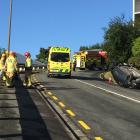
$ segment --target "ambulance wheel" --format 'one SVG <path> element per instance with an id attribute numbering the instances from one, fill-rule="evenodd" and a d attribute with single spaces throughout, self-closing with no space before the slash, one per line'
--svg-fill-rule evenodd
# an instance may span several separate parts
<path id="1" fill-rule="evenodd" d="M 49 71 L 47 71 L 47 77 L 50 77 Z"/>
<path id="2" fill-rule="evenodd" d="M 71 74 L 69 75 L 68 75 L 65 77 L 70 79 L 71 78 Z"/>

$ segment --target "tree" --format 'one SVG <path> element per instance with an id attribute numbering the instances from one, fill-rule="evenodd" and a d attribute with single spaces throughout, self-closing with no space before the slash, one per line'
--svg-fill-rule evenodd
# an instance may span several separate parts
<path id="1" fill-rule="evenodd" d="M 0 47 L 0 58 L 2 54 L 4 51 L 5 53 L 5 49 Z"/>
<path id="2" fill-rule="evenodd" d="M 79 50 L 81 51 L 86 50 L 99 49 L 103 48 L 102 47 L 102 44 L 96 43 L 98 44 L 96 44 L 89 46 L 81 46 Z"/>
<path id="3" fill-rule="evenodd" d="M 79 51 L 88 50 L 89 49 L 88 46 L 80 46 L 80 47 Z"/>
<path id="4" fill-rule="evenodd" d="M 140 57 L 140 37 L 136 38 L 133 42 L 132 51 L 132 55 L 135 57 Z"/>
<path id="5" fill-rule="evenodd" d="M 44 48 L 40 48 L 40 53 L 37 55 L 36 56 L 37 60 L 43 63 L 46 63 L 47 61 L 48 56 L 49 52 L 49 48 L 51 47 L 46 48 L 48 49 Z"/>
<path id="6" fill-rule="evenodd" d="M 89 46 L 89 50 L 96 49 L 101 49 L 103 47 L 98 43 L 96 44 L 95 44 L 91 46 Z"/>
<path id="7" fill-rule="evenodd" d="M 140 37 L 136 38 L 133 42 L 132 51 L 132 57 L 127 61 L 132 64 L 134 65 L 132 66 L 138 67 L 136 68 L 140 69 Z"/>
<path id="8" fill-rule="evenodd" d="M 105 29 L 104 41 L 106 45 L 107 43 L 108 49 L 107 51 L 109 56 L 110 61 L 117 63 L 120 63 L 127 62 L 130 57 L 131 57 L 132 53 L 131 48 L 132 50 L 132 44 L 133 40 L 139 36 L 140 36 L 140 33 L 137 27 L 135 26 L 133 26 L 133 22 L 131 21 L 125 21 L 124 16 L 120 17 L 116 17 L 109 22 L 108 26 L 109 27 Z"/>

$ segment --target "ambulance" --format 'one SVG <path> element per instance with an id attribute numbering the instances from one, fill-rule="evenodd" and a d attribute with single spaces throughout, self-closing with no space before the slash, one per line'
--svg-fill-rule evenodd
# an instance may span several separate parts
<path id="1" fill-rule="evenodd" d="M 71 54 L 70 48 L 62 47 L 51 47 L 49 50 L 48 60 L 47 67 L 47 75 L 48 77 L 53 76 L 64 76 L 70 78 L 71 76 L 71 65 L 70 52 Z"/>

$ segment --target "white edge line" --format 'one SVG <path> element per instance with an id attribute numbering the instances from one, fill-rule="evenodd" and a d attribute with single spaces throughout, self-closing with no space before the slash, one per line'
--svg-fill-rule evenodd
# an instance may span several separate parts
<path id="1" fill-rule="evenodd" d="M 135 102 L 140 103 L 140 101 L 132 98 L 130 97 L 125 96 L 112 91 L 99 87 L 86 82 L 80 81 L 82 80 L 75 79 L 75 80 L 90 86 L 100 89 L 105 91 L 116 95 L 127 99 Z"/>
<path id="2" fill-rule="evenodd" d="M 42 85 L 39 86 L 42 88 L 44 88 L 44 86 Z"/>

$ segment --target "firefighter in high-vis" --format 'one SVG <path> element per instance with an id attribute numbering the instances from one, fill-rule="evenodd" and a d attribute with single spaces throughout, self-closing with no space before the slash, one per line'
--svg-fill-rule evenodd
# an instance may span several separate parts
<path id="1" fill-rule="evenodd" d="M 5 64 L 6 76 L 6 86 L 9 87 L 14 86 L 14 78 L 15 74 L 17 71 L 17 62 L 14 56 L 14 52 L 10 51 L 12 52 L 9 52 L 9 56 L 6 60 Z"/>
<path id="2" fill-rule="evenodd" d="M 3 53 L 0 60 L 0 66 L 1 78 L 2 80 L 6 80 L 5 73 L 5 67 L 6 55 L 7 54 Z"/>
<path id="3" fill-rule="evenodd" d="M 15 62 L 18 68 L 18 60 L 16 52 L 13 52 L 13 55 L 15 59 Z M 15 80 L 18 80 L 18 71 L 19 71 L 18 69 L 15 73 Z"/>
<path id="4" fill-rule="evenodd" d="M 31 81 L 32 67 L 32 61 L 31 56 L 29 52 L 26 52 L 25 55 L 26 58 L 25 63 L 25 75 L 24 86 L 30 87 L 32 85 Z"/>

